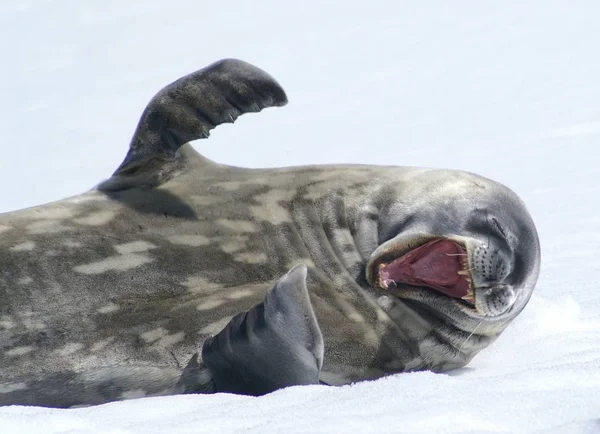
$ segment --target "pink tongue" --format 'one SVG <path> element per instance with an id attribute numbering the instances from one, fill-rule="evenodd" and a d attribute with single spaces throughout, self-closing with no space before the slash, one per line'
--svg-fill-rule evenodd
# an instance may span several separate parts
<path id="1" fill-rule="evenodd" d="M 469 283 L 464 275 L 459 275 L 458 272 L 464 269 L 463 265 L 466 261 L 466 253 L 462 247 L 456 243 L 448 240 L 433 240 L 411 251 L 380 269 L 380 279 L 388 284 L 393 281 L 399 284 L 405 284 L 430 287 L 452 297 L 459 298 L 468 294 Z"/>

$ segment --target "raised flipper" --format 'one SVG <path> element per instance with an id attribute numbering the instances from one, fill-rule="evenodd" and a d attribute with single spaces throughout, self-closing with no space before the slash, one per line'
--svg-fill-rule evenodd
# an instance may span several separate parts
<path id="1" fill-rule="evenodd" d="M 306 284 L 307 268 L 302 265 L 294 268 L 279 280 L 266 296 L 264 301 L 246 312 L 236 315 L 220 333 L 205 342 L 202 349 L 202 362 L 198 362 L 198 354 L 194 356 L 184 371 L 176 390 L 181 393 L 201 393 L 226 392 L 253 395 L 262 395 L 284 387 L 295 385 L 318 384 L 320 371 L 323 363 L 324 345 L 322 335 L 311 304 Z"/>
<path id="2" fill-rule="evenodd" d="M 166 86 L 155 95 L 145 109 L 132 138 L 127 156 L 112 177 L 99 185 L 98 189 L 105 191 L 113 191 L 140 185 L 152 187 L 167 179 L 170 172 L 176 171 L 179 167 L 169 167 L 169 163 L 173 163 L 181 146 L 190 141 L 208 137 L 211 129 L 223 123 L 232 123 L 242 114 L 250 112 L 258 112 L 267 107 L 282 106 L 287 103 L 286 94 L 279 84 L 266 72 L 244 61 L 233 59 L 223 59 Z"/>

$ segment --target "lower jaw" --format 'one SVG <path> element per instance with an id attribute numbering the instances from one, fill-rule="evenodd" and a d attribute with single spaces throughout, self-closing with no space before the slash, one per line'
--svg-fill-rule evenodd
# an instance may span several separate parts
<path id="1" fill-rule="evenodd" d="M 411 302 L 411 304 L 417 303 L 425 307 L 429 310 L 440 312 L 439 305 L 443 304 L 449 309 L 454 308 L 470 317 L 477 317 L 484 318 L 485 316 L 480 313 L 476 306 L 460 299 L 450 297 L 435 290 L 425 287 L 421 288 L 417 288 L 407 285 L 400 285 L 395 288 L 389 289 L 377 288 L 378 293 L 392 295 L 398 300 Z"/>

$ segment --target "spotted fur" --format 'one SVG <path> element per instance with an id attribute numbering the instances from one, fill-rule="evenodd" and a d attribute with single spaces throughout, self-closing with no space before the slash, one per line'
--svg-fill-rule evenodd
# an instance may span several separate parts
<path id="1" fill-rule="evenodd" d="M 66 200 L 0 215 L 0 404 L 31 404 L 67 407 L 144 396 L 174 393 L 183 369 L 210 337 L 220 332 L 234 316 L 259 304 L 278 279 L 299 263 L 308 265 L 307 286 L 312 308 L 324 341 L 324 358 L 318 379 L 327 384 L 344 384 L 398 372 L 424 369 L 445 370 L 463 365 L 496 338 L 524 306 L 533 290 L 539 268 L 539 247 L 534 225 L 521 201 L 508 188 L 476 175 L 458 171 L 376 166 L 316 166 L 254 170 L 216 164 L 201 156 L 185 141 L 208 136 L 208 130 L 245 112 L 286 104 L 285 93 L 269 75 L 242 61 L 222 61 L 170 85 L 157 95 L 143 114 L 126 159 L 113 176 L 94 190 Z M 398 298 L 369 284 L 367 266 L 387 245 L 434 236 L 464 239 L 471 248 L 489 297 L 479 296 L 489 317 L 482 319 L 449 305 L 439 294 L 415 291 Z M 501 232 L 490 216 L 504 224 Z"/>

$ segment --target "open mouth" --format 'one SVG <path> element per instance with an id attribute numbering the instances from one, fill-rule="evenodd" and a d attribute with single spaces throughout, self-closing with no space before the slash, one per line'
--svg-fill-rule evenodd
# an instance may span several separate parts
<path id="1" fill-rule="evenodd" d="M 465 248 L 456 242 L 446 239 L 434 239 L 403 254 L 399 257 L 388 262 L 384 258 L 374 269 L 373 283 L 383 289 L 388 289 L 400 294 L 404 285 L 429 288 L 450 297 L 471 308 L 475 308 L 475 295 L 472 285 L 471 275 L 469 271 L 467 253 Z"/>

